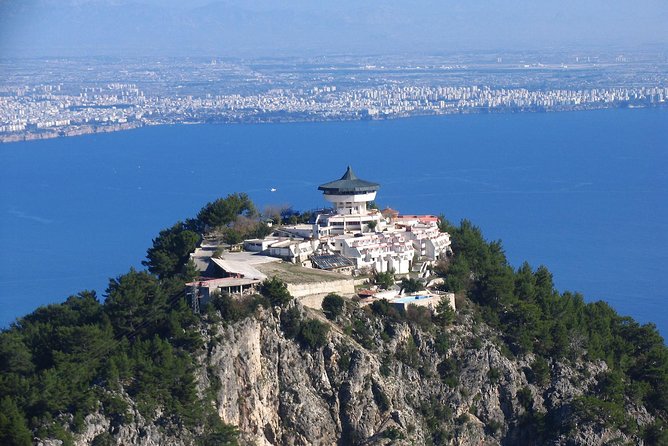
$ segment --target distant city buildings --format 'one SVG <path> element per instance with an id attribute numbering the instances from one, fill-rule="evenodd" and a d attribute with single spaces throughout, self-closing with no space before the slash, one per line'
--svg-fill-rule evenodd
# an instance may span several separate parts
<path id="1" fill-rule="evenodd" d="M 306 74 L 272 73 L 273 78 L 238 66 L 231 67 L 221 63 L 200 68 L 164 67 L 165 72 L 150 70 L 134 75 L 144 80 L 140 82 L 101 82 L 83 72 L 75 77 L 79 82 L 31 84 L 27 75 L 0 86 L 0 141 L 54 137 L 163 124 L 378 119 L 416 115 L 511 111 L 551 111 L 617 107 L 640 107 L 664 105 L 668 103 L 667 74 L 663 71 L 645 73 L 611 71 L 605 75 L 594 69 L 587 75 L 579 68 L 577 81 L 569 80 L 563 86 L 554 80 L 571 73 L 566 65 L 521 64 L 510 74 L 491 74 L 483 68 L 473 69 L 467 65 L 434 66 L 415 75 L 413 67 L 399 67 L 392 70 L 382 66 L 364 65 L 353 72 L 331 68 L 331 75 L 319 75 L 320 84 L 314 86 Z M 239 92 L 221 92 L 220 79 L 232 72 Z M 251 89 L 242 82 L 249 77 L 257 85 Z M 359 73 L 373 72 L 373 82 L 363 77 Z M 456 76 L 453 84 L 444 83 L 452 76 Z M 495 81 L 499 84 L 483 84 L 481 80 Z M 203 87 L 194 87 L 187 82 L 196 83 Z"/>

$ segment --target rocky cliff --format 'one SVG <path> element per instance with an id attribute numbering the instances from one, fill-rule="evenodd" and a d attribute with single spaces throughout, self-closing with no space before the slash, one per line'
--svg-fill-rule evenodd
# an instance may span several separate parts
<path id="1" fill-rule="evenodd" d="M 441 290 L 456 294 L 457 314 L 443 301 L 434 312 L 411 304 L 401 312 L 380 298 L 367 307 L 335 295 L 322 299 L 323 310 L 307 308 L 292 297 L 279 273 L 261 283 L 258 295 L 241 297 L 215 294 L 195 315 L 182 287 L 196 276 L 188 257 L 199 242 L 203 228 L 228 226 L 255 209 L 246 194 L 234 194 L 206 205 L 196 218 L 162 230 L 147 253 L 147 271 L 134 270 L 111 280 L 102 304 L 94 292 L 84 291 L 60 303 L 40 308 L 0 332 L 0 445 L 121 445 L 305 445 L 316 444 L 361 445 L 407 444 L 426 445 L 539 445 L 668 444 L 668 349 L 654 324 L 639 324 L 602 302 L 588 302 L 578 293 L 558 292 L 547 267 L 510 266 L 499 241 L 486 242 L 479 228 L 465 220 L 457 227 L 442 219 L 439 228 L 452 236 L 453 252 L 433 267 Z M 378 286 L 394 286 L 396 277 L 375 277 Z M 414 279 L 400 282 L 405 289 L 426 285 Z M 255 222 L 253 234 L 268 229 Z"/>
<path id="2" fill-rule="evenodd" d="M 207 354 L 202 356 L 202 364 L 210 373 L 201 375 L 202 383 L 215 386 L 218 411 L 224 421 L 238 426 L 244 443 L 268 445 L 349 444 L 456 444 L 464 445 L 532 443 L 530 434 L 537 427 L 526 425 L 537 418 L 544 420 L 546 413 L 554 422 L 564 421 L 564 432 L 551 439 L 554 444 L 608 444 L 614 441 L 635 444 L 640 440 L 596 423 L 569 429 L 566 425 L 573 412 L 571 405 L 575 397 L 585 394 L 597 384 L 596 376 L 607 369 L 604 362 L 591 363 L 579 361 L 549 364 L 549 379 L 539 384 L 531 370 L 534 357 L 509 358 L 502 352 L 494 332 L 471 317 L 460 317 L 461 322 L 438 333 L 404 322 L 393 322 L 373 317 L 354 307 L 339 324 L 332 324 L 326 347 L 318 349 L 307 348 L 282 335 L 279 311 L 265 311 L 232 325 L 216 324 L 207 326 Z M 370 343 L 366 348 L 345 332 L 351 319 L 360 318 L 369 330 Z M 313 312 L 299 307 L 303 318 L 320 317 Z M 641 418 L 644 410 L 628 407 Z"/>
<path id="3" fill-rule="evenodd" d="M 198 358 L 197 385 L 201 396 L 209 395 L 222 422 L 238 426 L 240 443 L 258 445 L 318 445 L 453 444 L 457 445 L 532 444 L 602 445 L 609 444 L 643 444 L 636 431 L 611 426 L 603 416 L 585 419 L 574 402 L 594 389 L 608 368 L 604 361 L 588 362 L 578 358 L 541 365 L 533 355 L 513 356 L 499 339 L 500 335 L 465 310 L 447 327 L 417 319 L 411 320 L 376 314 L 349 301 L 344 312 L 332 322 L 294 300 L 283 307 L 259 308 L 251 315 L 234 322 L 226 321 L 212 313 L 204 317 L 201 329 L 205 341 Z M 110 426 L 110 421 L 99 413 L 88 417 L 85 432 L 76 436 L 76 444 L 135 444 L 139 445 L 194 444 L 196 433 L 147 421 L 137 411 L 131 424 Z M 295 323 L 318 319 L 325 334 L 324 346 L 314 346 L 288 333 Z M 644 408 L 627 402 L 625 408 L 641 427 L 654 421 Z"/>

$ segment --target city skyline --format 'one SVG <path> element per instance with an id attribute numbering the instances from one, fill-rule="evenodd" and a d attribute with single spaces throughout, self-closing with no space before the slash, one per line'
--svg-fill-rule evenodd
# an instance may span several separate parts
<path id="1" fill-rule="evenodd" d="M 151 125 L 187 123 L 233 123 L 381 119 L 423 115 L 500 112 L 533 112 L 578 110 L 621 107 L 662 107 L 668 103 L 668 80 L 665 60 L 648 58 L 645 54 L 577 53 L 555 55 L 529 54 L 522 57 L 501 54 L 462 58 L 433 58 L 400 61 L 390 58 L 343 58 L 338 60 L 289 62 L 254 60 L 244 62 L 213 58 L 202 60 L 176 59 L 110 60 L 102 59 L 12 60 L 0 62 L 0 68 L 7 74 L 0 88 L 0 143 L 122 130 Z"/>

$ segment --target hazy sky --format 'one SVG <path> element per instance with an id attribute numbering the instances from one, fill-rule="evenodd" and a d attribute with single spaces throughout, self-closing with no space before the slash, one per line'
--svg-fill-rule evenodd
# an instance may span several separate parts
<path id="1" fill-rule="evenodd" d="M 32 55 L 193 55 L 246 56 L 395 53 L 431 53 L 473 50 L 513 50 L 570 47 L 586 48 L 603 46 L 632 47 L 643 45 L 668 45 L 668 0 L 405 0 L 335 0 L 224 0 L 0 0 L 0 56 Z"/>

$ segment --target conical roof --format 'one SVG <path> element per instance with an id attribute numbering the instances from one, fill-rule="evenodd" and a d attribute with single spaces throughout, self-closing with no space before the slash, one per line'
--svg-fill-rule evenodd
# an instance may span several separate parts
<path id="1" fill-rule="evenodd" d="M 325 194 L 349 194 L 372 192 L 376 191 L 380 188 L 379 184 L 359 179 L 355 174 L 349 165 L 344 175 L 338 180 L 323 184 L 318 187 L 318 190 L 324 191 Z"/>

